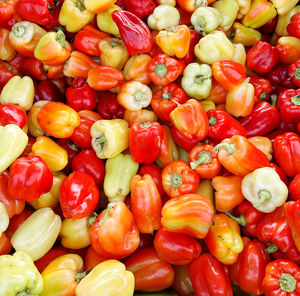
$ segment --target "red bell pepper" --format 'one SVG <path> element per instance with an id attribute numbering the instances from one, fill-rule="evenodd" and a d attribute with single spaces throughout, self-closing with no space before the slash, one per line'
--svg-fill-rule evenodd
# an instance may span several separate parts
<path id="1" fill-rule="evenodd" d="M 64 102 L 64 97 L 60 90 L 57 86 L 52 80 L 48 79 L 44 79 L 40 81 L 36 88 L 36 93 L 39 101 L 40 100 L 45 100 L 54 102 Z"/>
<path id="2" fill-rule="evenodd" d="M 296 133 L 288 132 L 283 134 L 276 137 L 273 145 L 274 150 L 275 158 L 280 167 L 282 168 L 286 175 L 292 177 L 299 173 L 300 173 L 300 138 Z"/>
<path id="3" fill-rule="evenodd" d="M 299 38 L 300 38 L 300 14 L 299 12 L 295 14 L 290 18 L 290 21 L 286 28 L 288 33 L 293 36 Z"/>
<path id="4" fill-rule="evenodd" d="M 168 85 L 157 91 L 153 96 L 151 102 L 151 106 L 156 114 L 161 120 L 166 121 L 170 121 L 169 114 L 179 105 L 177 104 L 182 104 L 186 102 L 187 101 L 187 97 L 183 89 L 175 84 L 176 83 L 172 83 Z"/>
<path id="5" fill-rule="evenodd" d="M 280 62 L 288 65 L 293 63 L 300 59 L 300 47 L 299 45 L 300 41 L 297 37 L 289 36 L 283 36 L 276 40 L 276 49 L 279 59 Z"/>
<path id="6" fill-rule="evenodd" d="M 285 212 L 287 219 L 288 224 L 291 230 L 294 241 L 297 248 L 300 253 L 300 200 L 296 200 L 298 201 L 291 201 L 286 203 L 284 209 L 285 207 Z"/>
<path id="7" fill-rule="evenodd" d="M 189 272 L 195 294 L 197 296 L 232 296 L 233 294 L 229 276 L 226 267 L 216 259 L 209 253 L 205 253 L 195 260 L 189 265 Z"/>
<path id="8" fill-rule="evenodd" d="M 273 130 L 279 126 L 280 120 L 280 115 L 278 109 L 267 102 L 263 101 L 256 104 L 253 109 L 251 113 L 247 116 L 241 119 L 240 122 L 244 127 L 246 131 L 248 137 L 257 136 L 261 136 L 265 135 Z"/>
<path id="9" fill-rule="evenodd" d="M 146 165 L 142 165 L 140 168 L 139 173 L 142 177 L 143 176 L 146 174 L 152 175 L 151 176 L 159 192 L 160 196 L 163 196 L 165 192 L 164 191 L 162 184 L 162 178 L 161 176 L 162 168 L 154 164 L 150 164 Z"/>
<path id="10" fill-rule="evenodd" d="M 147 53 L 152 49 L 153 45 L 153 41 L 152 36 L 148 27 L 139 17 L 132 13 L 128 11 L 122 10 L 115 10 L 112 14 L 112 19 L 116 24 L 119 30 L 122 39 L 130 55 L 134 56 L 139 53 Z"/>
<path id="11" fill-rule="evenodd" d="M 254 96 L 255 100 L 255 104 L 261 101 L 267 101 L 269 98 L 270 93 L 272 92 L 272 88 L 271 84 L 268 79 L 261 77 L 249 74 L 248 73 L 247 78 L 251 79 L 249 81 L 254 87 L 255 92 Z"/>
<path id="12" fill-rule="evenodd" d="M 75 171 L 80 171 L 89 175 L 92 177 L 97 185 L 101 185 L 103 182 L 105 175 L 105 164 L 103 160 L 98 158 L 94 150 L 90 149 L 85 149 L 76 155 L 72 160 L 72 170 Z"/>
<path id="13" fill-rule="evenodd" d="M 1 18 L 0 23 L 0 27 L 4 27 L 5 29 L 8 25 L 8 22 L 13 18 L 16 12 L 16 3 L 19 1 L 17 0 L 7 0 L 0 3 L 0 12 Z"/>
<path id="14" fill-rule="evenodd" d="M 247 66 L 249 69 L 254 71 L 260 74 L 265 74 L 267 73 L 274 67 L 278 60 L 278 55 L 276 49 L 269 44 L 269 43 L 261 41 L 257 41 L 254 45 L 247 53 Z"/>
<path id="15" fill-rule="evenodd" d="M 18 126 L 22 129 L 27 123 L 27 115 L 24 109 L 17 105 L 11 104 L 1 104 L 0 107 L 0 126 L 5 126 L 9 124 L 14 124 Z"/>
<path id="16" fill-rule="evenodd" d="M 278 19 L 278 15 L 276 15 L 276 16 L 261 27 L 260 26 L 260 31 L 266 34 L 272 34 L 275 30 L 277 23 Z"/>
<path id="17" fill-rule="evenodd" d="M 222 110 L 216 110 L 212 109 L 207 112 L 207 113 L 209 125 L 208 133 L 208 137 L 214 139 L 218 141 L 220 141 L 224 139 L 229 138 L 235 135 L 240 135 L 246 137 L 246 131 L 245 129 L 239 122 L 226 112 Z"/>
<path id="18" fill-rule="evenodd" d="M 197 137 L 186 132 L 180 133 L 173 125 L 171 128 L 171 134 L 173 139 L 175 143 L 186 151 L 191 151 L 191 150 L 199 141 Z"/>
<path id="19" fill-rule="evenodd" d="M 300 122 L 300 89 L 294 90 L 295 89 L 290 89 L 285 91 L 278 97 L 277 106 L 278 110 L 279 108 L 281 118 L 284 122 L 291 123 L 296 123 Z"/>
<path id="20" fill-rule="evenodd" d="M 68 105 L 76 111 L 85 110 L 91 110 L 95 109 L 97 99 L 95 90 L 90 87 L 86 82 L 86 78 L 78 77 L 73 80 L 73 84 L 71 87 L 67 88 L 65 95 L 66 95 L 66 101 Z"/>
<path id="21" fill-rule="evenodd" d="M 76 171 L 71 173 L 68 177 L 64 179 L 60 187 L 60 195 L 61 197 L 60 202 L 64 217 L 68 219 L 71 218 L 75 218 L 79 219 L 88 216 L 96 207 L 98 203 L 99 197 L 99 191 L 92 176 L 89 175 L 80 171 Z"/>
<path id="22" fill-rule="evenodd" d="M 25 74 L 35 79 L 40 80 L 47 78 L 47 76 L 43 68 L 43 63 L 39 60 L 33 57 L 34 58 L 29 58 L 27 57 L 23 59 L 21 67 L 22 71 Z"/>
<path id="23" fill-rule="evenodd" d="M 297 86 L 298 87 L 300 87 L 300 59 L 294 63 L 290 65 L 289 66 L 288 71 L 288 75 L 291 77 L 293 84 Z"/>
<path id="24" fill-rule="evenodd" d="M 289 65 L 282 64 L 278 64 L 267 74 L 266 78 L 269 80 L 273 87 L 274 86 L 279 86 L 277 85 L 283 86 L 289 88 L 293 88 L 295 87 L 290 76 L 288 74 Z"/>
<path id="25" fill-rule="evenodd" d="M 137 122 L 133 123 L 130 129 L 130 134 L 129 138 L 130 146 L 130 150 L 133 160 L 138 163 L 143 163 L 147 164 L 155 161 L 159 154 L 161 142 L 163 137 L 163 129 L 161 125 L 157 122 L 153 122 L 147 121 L 148 122 L 139 123 Z"/>
<path id="26" fill-rule="evenodd" d="M 263 282 L 263 288 L 265 296 L 295 296 L 300 295 L 300 267 L 292 261 L 283 259 L 279 259 L 271 262 L 266 266 L 265 275 Z"/>
<path id="27" fill-rule="evenodd" d="M 52 186 L 53 182 L 53 177 L 52 173 L 43 160 L 38 156 L 19 157 L 10 167 L 9 172 L 10 174 L 8 182 L 8 186 L 7 191 L 11 198 L 18 200 L 33 201 L 38 199 L 41 194 L 49 192 Z"/>
<path id="28" fill-rule="evenodd" d="M 190 41 L 189 50 L 185 57 L 182 58 L 183 61 L 187 64 L 194 62 L 195 60 L 194 48 L 199 41 L 200 39 L 200 34 L 198 34 L 195 30 L 191 29 L 190 30 Z"/>
<path id="29" fill-rule="evenodd" d="M 156 4 L 154 0 L 124 0 L 124 5 L 126 9 L 127 10 L 143 20 L 146 20 L 149 15 L 152 14 L 156 6 Z"/>
<path id="30" fill-rule="evenodd" d="M 99 100 L 96 107 L 98 113 L 105 119 L 109 119 L 124 118 L 125 108 L 118 103 L 117 99 L 117 95 L 116 93 L 108 92 L 101 92 L 99 95 Z"/>
<path id="31" fill-rule="evenodd" d="M 18 75 L 18 71 L 12 66 L 9 64 L 5 62 L 0 61 L 0 89 L 2 89 L 9 80 L 16 75 Z"/>
<path id="32" fill-rule="evenodd" d="M 153 83 L 157 85 L 160 85 L 165 86 L 176 80 L 182 73 L 185 67 L 185 63 L 181 60 L 178 60 L 169 56 L 165 54 L 160 54 L 155 56 L 154 56 L 152 60 L 149 65 L 149 76 Z"/>
<path id="33" fill-rule="evenodd" d="M 195 259 L 199 257 L 202 249 L 200 243 L 193 238 L 184 234 L 171 232 L 166 230 L 161 226 L 155 235 L 154 243 L 154 247 L 156 251 L 159 258 L 171 264 L 176 265 L 186 265 L 190 263 Z"/>
<path id="34" fill-rule="evenodd" d="M 283 170 L 282 169 L 282 168 L 275 164 L 274 163 L 270 163 L 270 167 L 272 167 L 276 172 L 279 176 L 282 181 L 287 185 L 288 185 L 288 180 Z"/>
<path id="35" fill-rule="evenodd" d="M 289 185 L 289 194 L 291 199 L 295 201 L 299 200 L 300 198 L 300 173 L 298 173 L 293 179 Z"/>

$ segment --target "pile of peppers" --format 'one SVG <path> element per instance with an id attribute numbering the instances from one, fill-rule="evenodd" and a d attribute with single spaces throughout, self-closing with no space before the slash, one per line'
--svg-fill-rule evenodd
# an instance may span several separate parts
<path id="1" fill-rule="evenodd" d="M 0 296 L 130 296 L 135 295 L 224 296 L 241 295 L 300 296 L 300 7 L 297 0 L 1 0 L 0 8 Z"/>

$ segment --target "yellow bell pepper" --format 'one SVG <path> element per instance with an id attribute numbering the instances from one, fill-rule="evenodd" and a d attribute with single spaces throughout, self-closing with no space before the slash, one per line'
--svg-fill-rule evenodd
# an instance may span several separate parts
<path id="1" fill-rule="evenodd" d="M 28 142 L 28 137 L 22 129 L 16 125 L 11 124 L 4 126 L 0 126 L 0 174 L 8 168 L 23 152 Z"/>
<path id="2" fill-rule="evenodd" d="M 300 12 L 300 5 L 298 5 L 294 7 L 294 8 L 284 15 L 280 15 L 278 18 L 277 24 L 275 29 L 275 33 L 279 36 L 289 36 L 289 33 L 288 33 L 286 28 L 290 21 L 291 17 L 295 14 Z"/>
<path id="3" fill-rule="evenodd" d="M 247 27 L 237 22 L 236 21 L 233 25 L 233 30 L 234 35 L 232 41 L 235 43 L 240 43 L 245 46 L 253 46 L 256 42 L 261 40 L 261 36 L 260 32 L 252 28 Z"/>
<path id="4" fill-rule="evenodd" d="M 246 64 L 246 53 L 245 48 L 242 44 L 238 43 L 234 43 L 235 50 L 234 55 L 232 59 L 233 60 L 240 63 L 244 65 Z"/>
<path id="5" fill-rule="evenodd" d="M 183 73 L 183 77 L 181 83 L 182 87 L 189 96 L 199 100 L 207 98 L 210 92 L 212 85 L 211 75 L 212 77 L 212 71 L 210 66 L 206 64 L 190 63 L 192 64 L 187 65 Z"/>
<path id="6" fill-rule="evenodd" d="M 99 43 L 99 48 L 101 52 L 100 55 L 100 60 L 102 65 L 105 65 L 113 67 L 121 71 L 129 58 L 129 54 L 126 47 L 123 42 L 122 39 L 118 38 L 103 38 Z"/>
<path id="7" fill-rule="evenodd" d="M 221 26 L 227 31 L 230 29 L 237 16 L 239 9 L 239 5 L 237 1 L 235 0 L 219 0 L 214 3 L 213 6 L 215 8 L 219 11 L 222 16 L 220 20 L 220 26 Z"/>
<path id="8" fill-rule="evenodd" d="M 122 10 L 122 8 L 116 5 L 112 5 L 108 10 L 101 12 L 97 14 L 97 25 L 100 30 L 107 33 L 120 37 L 119 29 L 118 28 L 114 21 L 112 19 L 112 13 L 116 10 Z"/>
<path id="9" fill-rule="evenodd" d="M 84 248 L 90 245 L 89 232 L 90 228 L 96 220 L 96 215 L 92 214 L 88 216 L 80 219 L 72 218 L 63 220 L 60 233 L 62 247 L 63 246 L 70 249 L 79 249 Z"/>
<path id="10" fill-rule="evenodd" d="M 59 171 L 61 170 L 67 165 L 68 161 L 68 155 L 66 151 L 54 141 L 48 137 L 44 136 L 39 136 L 36 140 L 36 141 L 32 146 L 32 155 L 40 156 L 44 161 L 47 164 L 48 168 L 52 171 Z"/>
<path id="11" fill-rule="evenodd" d="M 213 101 L 209 100 L 201 100 L 200 103 L 204 109 L 205 111 L 206 112 L 212 109 L 215 110 L 216 108 L 215 103 Z"/>
<path id="12" fill-rule="evenodd" d="M 128 123 L 129 127 L 135 122 L 137 122 L 142 123 L 146 121 L 150 121 L 153 122 L 158 120 L 157 116 L 154 111 L 145 109 L 143 109 L 136 111 L 131 111 L 127 109 L 126 108 L 124 115 L 124 121 L 125 119 Z"/>
<path id="13" fill-rule="evenodd" d="M 30 255 L 34 261 L 37 260 L 43 256 L 51 249 L 55 242 L 59 234 L 61 227 L 61 220 L 60 216 L 56 215 L 51 208 L 43 208 L 36 211 L 23 222 L 13 235 L 11 239 L 11 243 L 16 251 L 23 251 Z"/>
<path id="14" fill-rule="evenodd" d="M 237 15 L 237 19 L 239 19 L 243 18 L 243 16 L 247 14 L 250 9 L 252 0 L 237 0 L 237 2 L 239 6 L 239 10 Z"/>
<path id="15" fill-rule="evenodd" d="M 277 15 L 276 9 L 275 9 L 274 5 L 266 0 L 253 0 L 249 11 L 244 17 L 242 21 L 243 25 L 247 26 L 248 27 L 254 28 L 254 29 L 262 26 L 268 22 L 272 19 Z"/>
<path id="16" fill-rule="evenodd" d="M 272 147 L 272 143 L 270 139 L 266 137 L 258 136 L 254 136 L 256 137 L 252 137 L 248 138 L 249 141 L 266 155 L 271 162 L 272 159 L 272 154 L 273 150 Z"/>
<path id="17" fill-rule="evenodd" d="M 128 124 L 125 120 L 121 119 L 112 119 L 110 120 L 99 120 L 94 123 L 90 129 L 90 133 L 92 137 L 92 141 L 91 144 L 97 155 L 100 159 L 104 159 L 113 157 L 117 155 L 127 148 L 129 147 L 129 131 Z"/>
<path id="18" fill-rule="evenodd" d="M 83 28 L 86 25 L 91 22 L 94 17 L 94 14 L 90 12 L 86 9 L 84 5 L 83 0 L 65 0 L 61 8 L 59 15 L 59 21 L 61 25 L 66 26 L 66 30 L 69 32 L 76 32 Z"/>
<path id="19" fill-rule="evenodd" d="M 128 195 L 130 191 L 131 181 L 132 177 L 137 173 L 139 167 L 138 163 L 134 162 L 130 154 L 120 154 L 112 158 L 110 158 L 106 161 L 105 170 L 106 172 L 103 186 L 105 195 L 108 197 L 109 202 L 113 202 L 119 200 L 124 201 L 126 196 Z"/>
<path id="20" fill-rule="evenodd" d="M 183 160 L 184 161 L 188 164 L 189 164 L 189 152 L 188 152 L 182 148 L 180 147 L 178 147 L 179 153 L 179 160 Z"/>
<path id="21" fill-rule="evenodd" d="M 265 213 L 269 213 L 273 211 L 278 207 L 284 204 L 287 199 L 288 195 L 288 189 L 284 182 L 282 182 L 279 176 L 276 171 L 272 168 L 268 167 L 264 167 L 255 170 L 249 174 L 244 177 L 242 181 L 242 192 L 245 198 L 252 203 L 252 205 L 260 211 Z"/>
<path id="22" fill-rule="evenodd" d="M 117 0 L 84 0 L 84 4 L 87 10 L 93 13 L 98 13 L 104 11 L 105 11 L 111 7 L 116 1 Z"/>
<path id="23" fill-rule="evenodd" d="M 134 276 L 132 272 L 126 270 L 125 265 L 119 261 L 115 260 L 108 260 L 99 264 L 95 267 L 92 270 L 86 277 L 81 280 L 76 289 L 76 296 L 92 296 L 96 295 L 107 296 L 114 296 L 118 295 L 127 296 L 133 296 L 134 292 Z"/>
<path id="24" fill-rule="evenodd" d="M 227 37 L 222 31 L 213 31 L 204 37 L 200 39 L 199 43 L 195 46 L 194 51 L 196 56 L 202 63 L 206 63 L 210 65 L 225 58 L 229 59 L 233 58 L 235 52 L 235 48 L 231 41 Z"/>
<path id="25" fill-rule="evenodd" d="M 43 280 L 41 275 L 34 264 L 32 258 L 26 253 L 21 251 L 17 251 L 12 255 L 4 255 L 0 256 L 0 295 L 7 296 L 23 296 L 21 295 L 39 296 L 43 289 Z"/>
<path id="26" fill-rule="evenodd" d="M 3 28 L 0 28 L 0 60 L 4 61 L 8 61 L 12 59 L 15 56 L 16 52 L 9 39 L 9 35 L 10 31 Z"/>
<path id="27" fill-rule="evenodd" d="M 287 14 L 290 10 L 292 10 L 294 6 L 298 3 L 298 0 L 271 0 L 271 1 L 274 5 L 277 11 L 279 16 Z"/>
<path id="28" fill-rule="evenodd" d="M 173 27 L 178 25 L 180 20 L 180 15 L 178 10 L 174 7 L 167 5 L 159 5 L 154 9 L 153 13 L 149 16 L 147 21 L 148 25 L 152 30 L 156 30 L 160 31 L 169 27 Z"/>
<path id="29" fill-rule="evenodd" d="M 37 137 L 45 135 L 45 133 L 41 127 L 40 126 L 37 120 L 37 115 L 40 110 L 43 106 L 49 102 L 50 101 L 45 100 L 41 100 L 34 103 L 28 114 L 28 127 L 29 131 L 32 136 Z"/>
<path id="30" fill-rule="evenodd" d="M 60 296 L 75 295 L 75 290 L 81 278 L 85 276 L 85 272 L 82 272 L 83 264 L 83 260 L 79 255 L 75 254 L 67 254 L 56 258 L 43 270 L 42 275 L 43 280 L 44 284 L 44 288 L 40 296 Z"/>
<path id="31" fill-rule="evenodd" d="M 3 204 L 5 203 L 0 202 L 0 238 L 2 234 L 8 227 L 9 223 L 9 218 L 6 208 L 7 207 Z"/>
<path id="32" fill-rule="evenodd" d="M 59 172 L 53 172 L 53 184 L 50 191 L 41 195 L 38 199 L 32 202 L 30 202 L 30 204 L 33 208 L 37 210 L 42 208 L 49 207 L 53 209 L 53 210 L 57 207 L 60 197 L 60 193 L 59 188 L 62 182 L 66 177 L 65 173 Z"/>
<path id="33" fill-rule="evenodd" d="M 175 7 L 176 5 L 176 1 L 174 0 L 157 0 L 156 3 L 157 1 L 158 5 L 167 5 Z"/>
<path id="34" fill-rule="evenodd" d="M 33 80 L 29 76 L 25 76 L 22 78 L 19 76 L 14 76 L 9 80 L 3 88 L 0 97 L 0 103 L 3 104 L 16 104 L 23 108 L 23 109 L 27 111 L 31 108 L 33 104 L 34 94 L 34 87 Z"/>
<path id="35" fill-rule="evenodd" d="M 214 210 L 214 212 L 216 212 L 215 208 L 214 193 L 213 187 L 211 183 L 211 180 L 206 179 L 202 179 L 200 182 L 198 187 L 195 193 L 198 194 L 199 194 L 208 198 L 213 206 Z"/>

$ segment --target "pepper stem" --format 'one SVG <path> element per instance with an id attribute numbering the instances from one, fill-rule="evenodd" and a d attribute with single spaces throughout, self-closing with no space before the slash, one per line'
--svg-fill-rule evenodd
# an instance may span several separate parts
<path id="1" fill-rule="evenodd" d="M 176 33 L 177 31 L 175 27 L 169 27 L 168 30 L 169 28 L 169 32 Z"/>
<path id="2" fill-rule="evenodd" d="M 217 122 L 217 118 L 213 116 L 212 115 L 209 119 L 209 126 L 214 126 Z"/>
<path id="3" fill-rule="evenodd" d="M 204 26 L 206 25 L 205 19 L 203 17 L 199 17 L 199 22 L 196 24 L 194 29 L 199 33 L 203 34 L 205 36 L 206 34 L 204 30 Z"/>
<path id="4" fill-rule="evenodd" d="M 245 217 L 242 213 L 240 216 L 241 217 L 236 217 L 231 214 L 232 213 L 226 212 L 225 211 L 225 215 L 226 215 L 232 219 L 240 225 L 244 227 L 247 227 L 247 223 L 245 219 Z"/>
<path id="5" fill-rule="evenodd" d="M 260 100 L 262 100 L 266 99 L 267 95 L 267 92 L 265 91 L 262 93 L 261 94 L 259 97 Z"/>
<path id="6" fill-rule="evenodd" d="M 271 104 L 276 107 L 278 99 L 277 95 L 275 94 L 271 94 L 270 98 L 271 100 Z"/>
<path id="7" fill-rule="evenodd" d="M 88 220 L 88 225 L 89 229 L 95 222 L 97 217 L 97 215 L 94 211 L 93 213 L 89 215 Z"/>
<path id="8" fill-rule="evenodd" d="M 122 45 L 121 44 L 121 43 L 115 40 L 111 40 L 113 41 L 109 42 L 110 46 L 114 48 L 114 47 Z"/>
<path id="9" fill-rule="evenodd" d="M 80 271 L 76 273 L 75 278 L 78 283 L 92 270 L 90 268 L 85 271 Z"/>
<path id="10" fill-rule="evenodd" d="M 151 124 L 149 123 L 144 122 L 140 124 L 141 129 L 142 128 L 146 128 L 151 127 Z"/>
<path id="11" fill-rule="evenodd" d="M 207 164 L 211 162 L 212 161 L 212 157 L 210 152 L 206 151 L 201 151 L 198 156 L 198 159 L 195 161 L 190 163 L 191 168 L 194 169 L 199 165 L 202 164 Z"/>
<path id="12" fill-rule="evenodd" d="M 163 93 L 161 98 L 165 100 L 165 99 L 168 100 L 172 98 L 172 93 L 169 93 L 165 92 Z"/>
<path id="13" fill-rule="evenodd" d="M 155 68 L 155 73 L 156 73 L 158 77 L 162 78 L 162 77 L 166 76 L 167 72 L 167 66 L 166 68 L 165 64 L 157 64 Z"/>
<path id="14" fill-rule="evenodd" d="M 203 5 L 203 6 L 207 6 L 204 4 L 207 4 L 207 1 L 205 0 L 195 0 L 194 5 L 194 6 L 198 8 L 199 7 Z"/>
<path id="15" fill-rule="evenodd" d="M 24 26 L 20 25 L 16 26 L 15 26 L 12 31 L 13 31 L 13 34 L 17 37 L 21 37 L 25 34 L 26 30 L 26 28 Z"/>
<path id="16" fill-rule="evenodd" d="M 290 274 L 286 273 L 282 273 L 279 279 L 279 282 L 281 290 L 288 292 L 293 292 L 296 288 L 297 280 Z"/>
<path id="17" fill-rule="evenodd" d="M 144 98 L 144 93 L 140 91 L 137 91 L 134 95 L 134 100 L 139 102 L 140 101 Z"/>
<path id="18" fill-rule="evenodd" d="M 300 68 L 296 68 L 295 73 L 295 77 L 296 79 L 300 79 Z"/>
<path id="19" fill-rule="evenodd" d="M 171 180 L 171 185 L 175 188 L 180 187 L 178 186 L 182 185 L 182 178 L 181 174 L 173 173 L 175 174 L 172 174 L 170 178 Z"/>
<path id="20" fill-rule="evenodd" d="M 197 75 L 196 75 L 194 79 L 194 82 L 198 84 L 204 83 L 202 82 L 208 79 L 208 77 L 201 74 Z"/>
<path id="21" fill-rule="evenodd" d="M 101 218 L 99 222 L 99 226 L 101 226 L 103 222 L 107 219 L 110 213 L 110 212 L 115 205 L 115 203 L 113 202 L 108 204 L 104 214 L 102 218 Z"/>
<path id="22" fill-rule="evenodd" d="M 232 154 L 236 151 L 236 145 L 233 143 L 221 143 L 217 145 L 214 148 L 214 152 L 216 153 L 218 152 L 220 148 L 225 148 L 225 149 L 227 153 L 227 154 L 231 155 Z"/>
<path id="23" fill-rule="evenodd" d="M 272 195 L 271 195 L 270 191 L 263 189 L 258 192 L 258 197 L 259 201 L 255 204 L 254 205 L 255 208 L 257 208 L 261 206 L 263 204 L 270 199 L 271 199 Z"/>
<path id="24" fill-rule="evenodd" d="M 65 34 L 62 32 L 64 31 L 58 30 L 56 34 L 56 40 L 62 47 L 66 47 L 65 38 Z"/>
<path id="25" fill-rule="evenodd" d="M 79 0 L 76 4 L 76 7 L 81 11 L 85 11 L 86 9 L 84 5 L 83 1 Z"/>
<path id="26" fill-rule="evenodd" d="M 299 106 L 300 104 L 300 95 L 296 95 L 292 97 L 291 96 L 291 101 L 297 106 Z"/>
<path id="27" fill-rule="evenodd" d="M 30 289 L 26 289 L 28 288 L 24 289 L 24 290 L 17 293 L 16 296 L 31 296 L 32 295 L 30 291 Z"/>
<path id="28" fill-rule="evenodd" d="M 105 145 L 107 141 L 106 140 L 105 135 L 102 135 L 100 136 L 95 139 L 96 145 L 100 145 L 101 149 L 101 151 L 103 150 L 104 146 Z"/>
<path id="29" fill-rule="evenodd" d="M 269 246 L 269 247 L 264 250 L 267 254 L 270 254 L 276 252 L 278 250 L 278 246 L 277 248 L 276 244 L 273 243 L 273 244 Z"/>

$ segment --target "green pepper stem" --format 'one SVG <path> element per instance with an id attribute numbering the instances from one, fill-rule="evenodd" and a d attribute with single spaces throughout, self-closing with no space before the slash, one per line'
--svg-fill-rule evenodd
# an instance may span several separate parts
<path id="1" fill-rule="evenodd" d="M 76 3 L 76 7 L 81 11 L 85 11 L 86 9 L 82 0 L 80 0 Z"/>
<path id="2" fill-rule="evenodd" d="M 122 45 L 121 44 L 121 43 L 115 40 L 111 40 L 113 41 L 109 42 L 110 46 L 114 48 L 114 47 Z"/>
<path id="3" fill-rule="evenodd" d="M 146 128 L 151 127 L 151 123 L 144 122 L 140 124 L 141 129 L 142 128 Z"/>
<path id="4" fill-rule="evenodd" d="M 276 244 L 272 243 L 274 244 L 270 245 L 267 249 L 266 247 L 265 251 L 268 255 L 269 254 L 276 252 L 278 250 L 278 246 L 277 248 Z"/>
<path id="5" fill-rule="evenodd" d="M 264 92 L 260 94 L 259 99 L 262 100 L 266 99 L 267 95 L 267 93 L 265 90 Z"/>
<path id="6" fill-rule="evenodd" d="M 103 149 L 105 144 L 107 143 L 105 135 L 100 135 L 102 136 L 97 137 L 95 140 L 97 147 L 99 144 L 102 152 Z"/>
<path id="7" fill-rule="evenodd" d="M 197 8 L 206 3 L 205 1 L 203 4 L 203 0 L 195 0 L 195 4 L 194 2 L 195 7 L 197 7 Z"/>
<path id="8" fill-rule="evenodd" d="M 56 34 L 56 40 L 62 47 L 66 47 L 65 36 L 66 35 L 62 32 L 64 31 L 58 30 Z"/>
<path id="9" fill-rule="evenodd" d="M 26 30 L 26 28 L 24 26 L 20 25 L 16 26 L 15 26 L 12 31 L 13 31 L 13 34 L 17 37 L 21 37 L 25 34 Z"/>
<path id="10" fill-rule="evenodd" d="M 68 143 L 67 146 L 73 151 L 79 151 L 79 150 L 78 146 L 74 143 Z"/>
<path id="11" fill-rule="evenodd" d="M 214 126 L 217 122 L 217 118 L 213 116 L 212 115 L 209 119 L 209 126 Z"/>
<path id="12" fill-rule="evenodd" d="M 94 212 L 90 214 L 88 218 L 88 227 L 90 228 L 95 222 L 97 218 L 97 214 Z"/>
<path id="13" fill-rule="evenodd" d="M 30 291 L 31 290 L 27 288 L 25 289 L 24 290 L 17 293 L 16 296 L 31 296 L 32 295 Z"/>
<path id="14" fill-rule="evenodd" d="M 279 279 L 279 282 L 281 290 L 288 292 L 293 292 L 296 288 L 297 280 L 290 274 L 286 273 L 282 273 Z"/>
<path id="15" fill-rule="evenodd" d="M 214 148 L 214 152 L 216 153 L 218 152 L 220 148 L 224 148 L 226 150 L 227 154 L 231 155 L 232 154 L 236 151 L 236 145 L 233 143 L 221 143 L 217 145 Z"/>
<path id="16" fill-rule="evenodd" d="M 143 100 L 144 96 L 144 93 L 141 91 L 137 91 L 134 95 L 134 100 L 138 102 L 142 100 Z"/>
<path id="17" fill-rule="evenodd" d="M 115 203 L 113 202 L 108 204 L 104 214 L 102 218 L 101 218 L 99 222 L 99 226 L 101 226 L 104 221 L 109 217 L 110 212 L 115 205 Z"/>
<path id="18" fill-rule="evenodd" d="M 85 271 L 78 271 L 75 276 L 76 281 L 79 283 L 91 270 L 90 268 Z"/>
<path id="19" fill-rule="evenodd" d="M 275 94 L 271 94 L 270 98 L 271 100 L 271 104 L 276 107 L 278 99 L 277 95 Z"/>
<path id="20" fill-rule="evenodd" d="M 204 81 L 208 79 L 210 77 L 206 76 L 205 76 L 201 74 L 197 75 L 196 75 L 194 79 L 194 82 L 198 84 L 202 84 L 203 82 Z"/>
<path id="21" fill-rule="evenodd" d="M 178 186 L 182 185 L 182 178 L 181 174 L 173 173 L 175 174 L 172 174 L 170 178 L 171 180 L 171 185 L 175 188 L 180 187 Z"/>
<path id="22" fill-rule="evenodd" d="M 300 79 L 300 68 L 296 68 L 295 73 L 296 74 L 294 74 L 296 79 Z"/>
<path id="23" fill-rule="evenodd" d="M 190 163 L 191 168 L 194 169 L 199 165 L 202 164 L 207 164 L 211 162 L 212 161 L 212 157 L 210 152 L 206 151 L 201 151 L 198 156 L 198 159 L 195 161 Z"/>
<path id="24" fill-rule="evenodd" d="M 258 193 L 258 197 L 259 201 L 253 205 L 255 206 L 253 207 L 257 208 L 261 206 L 263 204 L 270 199 L 271 199 L 272 195 L 271 195 L 270 191 L 263 189 L 261 189 Z"/>
<path id="25" fill-rule="evenodd" d="M 231 214 L 232 213 L 226 212 L 225 211 L 225 215 L 226 215 L 232 219 L 240 225 L 244 227 L 248 226 L 247 225 L 247 221 L 246 223 L 245 217 L 242 213 L 240 216 L 241 217 L 236 217 Z"/>
<path id="26" fill-rule="evenodd" d="M 169 93 L 165 92 L 163 93 L 161 98 L 164 100 L 168 100 L 172 98 L 172 93 Z"/>
<path id="27" fill-rule="evenodd" d="M 158 77 L 163 78 L 165 75 L 166 77 L 167 72 L 167 68 L 165 64 L 158 64 L 157 62 L 155 69 L 155 73 L 156 73 Z"/>
<path id="28" fill-rule="evenodd" d="M 176 33 L 177 31 L 175 27 L 169 27 L 168 30 L 169 28 L 169 32 Z"/>
<path id="29" fill-rule="evenodd" d="M 292 97 L 291 98 L 292 103 L 293 103 L 297 106 L 299 106 L 300 104 L 300 95 L 296 95 Z"/>

